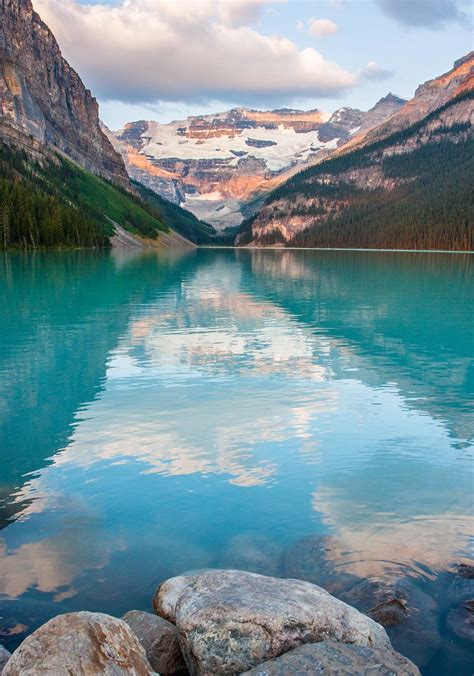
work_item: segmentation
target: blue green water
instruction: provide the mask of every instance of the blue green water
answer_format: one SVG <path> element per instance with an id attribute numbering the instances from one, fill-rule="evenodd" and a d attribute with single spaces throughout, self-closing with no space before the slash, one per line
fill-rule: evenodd
<path id="1" fill-rule="evenodd" d="M 473 528 L 474 346 L 474 257 L 468 255 L 330 251 L 264 251 L 202 250 L 184 254 L 81 252 L 2 255 L 0 267 L 0 641 L 13 648 L 34 627 L 59 612 L 88 608 L 118 615 L 132 608 L 148 608 L 158 582 L 191 567 L 241 565 L 248 542 L 264 542 L 270 558 L 269 573 L 279 567 L 279 553 L 306 534 L 331 534 L 341 542 L 345 569 L 360 577 L 407 576 L 438 601 L 444 570 L 468 557 Z M 423 668 L 426 674 L 471 673 L 469 644 L 449 632 L 442 603 L 437 621 L 441 639 L 438 652 Z"/>

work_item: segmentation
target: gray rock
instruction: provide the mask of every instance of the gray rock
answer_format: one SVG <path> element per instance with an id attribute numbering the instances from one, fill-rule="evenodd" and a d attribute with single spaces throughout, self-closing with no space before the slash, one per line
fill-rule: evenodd
<path id="1" fill-rule="evenodd" d="M 116 618 L 99 613 L 77 612 L 57 616 L 38 629 L 24 641 L 14 653 L 4 669 L 2 676 L 57 676 L 62 673 L 71 676 L 97 675 L 110 676 L 149 676 L 153 672 L 146 658 L 145 652 L 138 639 L 126 623 Z"/>
<path id="2" fill-rule="evenodd" d="M 307 644 L 294 649 L 275 659 L 264 662 L 241 676 L 299 676 L 303 674 L 325 674 L 329 676 L 352 676 L 356 675 L 361 676 L 419 676 L 420 672 L 416 666 L 406 658 L 390 649 L 372 648 L 354 645 L 331 642 L 323 642 L 314 644 Z"/>
<path id="3" fill-rule="evenodd" d="M 7 663 L 11 656 L 11 655 L 1 644 L 0 646 L 0 674 L 2 674 L 5 667 Z"/>
<path id="4" fill-rule="evenodd" d="M 272 578 L 241 571 L 211 570 L 198 575 L 167 582 L 160 587 L 155 597 L 155 609 L 169 609 L 176 603 L 175 614 L 182 650 L 190 672 L 194 675 L 232 676 L 288 651 L 301 644 L 330 640 L 384 648 L 391 648 L 385 629 L 353 608 L 334 598 L 323 589 L 304 581 Z"/>
<path id="5" fill-rule="evenodd" d="M 406 578 L 394 579 L 371 579 L 362 581 L 339 595 L 342 600 L 352 605 L 386 628 L 388 634 L 395 649 L 408 657 L 420 666 L 427 664 L 439 649 L 441 644 L 441 639 L 438 628 L 438 607 L 435 601 Z"/>
<path id="6" fill-rule="evenodd" d="M 462 601 L 459 606 L 448 613 L 446 621 L 449 629 L 460 638 L 473 642 L 474 642 L 474 599 Z"/>
<path id="7" fill-rule="evenodd" d="M 225 568 L 243 570 L 269 576 L 279 576 L 281 573 L 281 548 L 270 540 L 264 537 L 251 534 L 242 534 L 232 539 L 218 563 L 220 568 Z"/>
<path id="8" fill-rule="evenodd" d="M 172 623 L 176 624 L 176 607 L 178 599 L 190 583 L 191 580 L 207 570 L 195 570 L 187 571 L 178 576 L 169 579 L 163 582 L 158 588 L 153 599 L 153 607 L 156 614 Z"/>
<path id="9" fill-rule="evenodd" d="M 186 666 L 179 643 L 178 631 L 175 625 L 165 619 L 149 613 L 134 610 L 127 613 L 122 619 L 128 624 L 139 640 L 145 650 L 148 661 L 155 671 L 166 676 L 172 674 L 181 674 L 186 671 Z"/>
<path id="10" fill-rule="evenodd" d="M 311 535 L 297 541 L 283 553 L 283 571 L 284 577 L 305 580 L 322 587 L 332 594 L 337 595 L 357 583 L 361 579 L 344 570 L 344 557 L 348 554 L 341 543 L 333 536 Z"/>

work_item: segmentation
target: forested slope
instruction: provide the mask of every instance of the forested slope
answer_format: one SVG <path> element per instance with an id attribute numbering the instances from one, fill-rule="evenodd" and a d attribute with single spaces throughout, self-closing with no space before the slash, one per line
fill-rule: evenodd
<path id="1" fill-rule="evenodd" d="M 169 229 L 159 213 L 129 192 L 84 170 L 77 165 L 59 156 L 36 163 L 24 153 L 12 149 L 5 145 L 0 145 L 0 248 L 93 247 L 109 246 L 109 236 L 114 234 L 114 221 L 130 231 L 148 238 L 155 239 L 161 230 L 166 233 Z"/>
<path id="2" fill-rule="evenodd" d="M 468 89 L 416 123 L 381 140 L 329 160 L 298 174 L 272 193 L 256 216 L 245 223 L 235 242 L 240 245 L 284 245 L 301 247 L 343 247 L 468 250 L 474 249 L 473 196 L 474 170 L 472 124 L 473 91 Z"/>

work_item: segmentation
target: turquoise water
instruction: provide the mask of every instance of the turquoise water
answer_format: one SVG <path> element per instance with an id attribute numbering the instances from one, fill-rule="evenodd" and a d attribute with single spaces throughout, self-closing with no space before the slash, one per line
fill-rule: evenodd
<path id="1" fill-rule="evenodd" d="M 409 578 L 441 605 L 437 618 L 440 640 L 438 650 L 422 668 L 425 674 L 471 673 L 469 646 L 448 630 L 442 598 L 445 570 L 469 556 L 469 537 L 473 534 L 474 258 L 470 255 L 327 251 L 264 251 L 202 250 L 184 254 L 81 252 L 3 255 L 0 259 L 0 641 L 13 648 L 33 627 L 60 612 L 89 608 L 119 615 L 132 608 L 147 608 L 158 582 L 185 569 L 207 566 L 245 566 L 255 548 L 264 550 L 262 569 L 279 572 L 280 552 L 309 534 L 333 535 L 339 543 L 329 555 L 335 565 L 361 578 Z"/>

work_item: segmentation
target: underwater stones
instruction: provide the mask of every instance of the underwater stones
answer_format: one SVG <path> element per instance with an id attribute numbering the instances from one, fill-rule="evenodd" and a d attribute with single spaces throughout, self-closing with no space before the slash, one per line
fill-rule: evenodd
<path id="1" fill-rule="evenodd" d="M 446 622 L 449 629 L 458 637 L 469 641 L 474 642 L 474 599 L 469 599 L 461 602 L 457 608 L 451 610 L 447 615 Z"/>
<path id="2" fill-rule="evenodd" d="M 438 607 L 435 601 L 412 582 L 406 578 L 392 579 L 377 579 L 369 578 L 360 582 L 341 594 L 340 598 L 358 609 L 386 628 L 391 641 L 395 649 L 407 656 L 419 665 L 425 665 L 439 649 L 441 640 L 438 628 Z"/>
<path id="3" fill-rule="evenodd" d="M 5 666 L 11 656 L 10 652 L 8 652 L 1 644 L 0 646 L 0 674 L 2 674 Z"/>
<path id="4" fill-rule="evenodd" d="M 304 674 L 321 674 L 329 676 L 352 676 L 356 675 L 361 676 L 419 676 L 420 672 L 416 666 L 406 658 L 391 649 L 383 648 L 376 648 L 331 642 L 302 645 L 274 659 L 264 662 L 241 676 L 300 676 Z"/>
<path id="5" fill-rule="evenodd" d="M 4 669 L 2 676 L 27 676 L 65 674 L 72 676 L 99 674 L 106 676 L 149 676 L 153 672 L 146 658 L 145 652 L 138 639 L 127 624 L 121 620 L 100 613 L 76 612 L 57 616 L 38 629 L 25 640 L 13 654 Z"/>
<path id="6" fill-rule="evenodd" d="M 448 576 L 447 580 L 443 577 L 442 582 L 445 590 L 444 595 L 449 606 L 457 605 L 463 601 L 474 598 L 474 565 L 463 563 L 454 566 Z"/>
<path id="7" fill-rule="evenodd" d="M 125 614 L 122 619 L 127 623 L 138 638 L 146 653 L 147 659 L 154 670 L 164 676 L 183 673 L 186 668 L 179 643 L 178 632 L 176 626 L 159 616 L 137 610 L 133 610 Z"/>
<path id="8" fill-rule="evenodd" d="M 332 594 L 337 595 L 359 581 L 357 577 L 344 571 L 341 567 L 341 562 L 346 553 L 341 543 L 333 536 L 310 535 L 300 539 L 286 549 L 283 555 L 283 573 L 286 578 L 293 578 L 307 581 L 322 587 Z"/>
<path id="9" fill-rule="evenodd" d="M 329 640 L 390 649 L 390 642 L 384 628 L 351 607 L 333 597 L 323 589 L 304 581 L 273 578 L 236 570 L 210 570 L 198 575 L 168 581 L 159 587 L 154 600 L 155 609 L 166 608 L 169 615 L 174 612 L 184 657 L 192 675 L 232 676 L 288 651 L 301 644 Z"/>
<path id="10" fill-rule="evenodd" d="M 230 542 L 221 559 L 218 567 L 223 568 L 236 569 L 271 576 L 279 576 L 281 572 L 281 551 L 280 547 L 265 537 L 252 534 L 242 534 L 233 538 Z"/>

